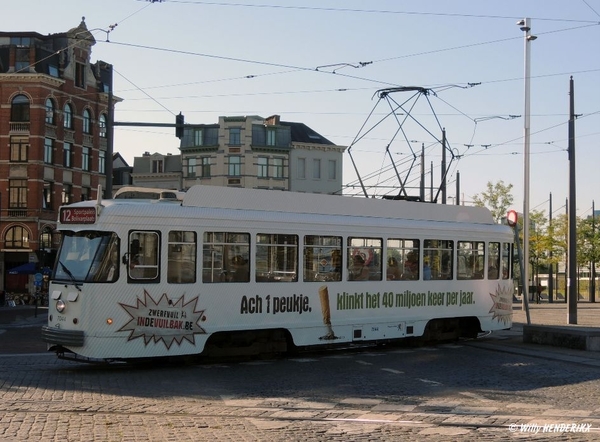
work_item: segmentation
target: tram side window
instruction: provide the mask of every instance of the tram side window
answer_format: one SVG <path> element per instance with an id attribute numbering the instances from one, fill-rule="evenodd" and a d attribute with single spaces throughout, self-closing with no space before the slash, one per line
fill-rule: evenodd
<path id="1" fill-rule="evenodd" d="M 365 280 L 382 281 L 382 240 L 378 238 L 369 238 L 349 237 L 347 242 L 348 260 L 348 281 L 361 281 Z"/>
<path id="2" fill-rule="evenodd" d="M 511 260 L 512 252 L 512 247 L 510 243 L 502 243 L 502 279 L 509 279 L 510 277 Z"/>
<path id="3" fill-rule="evenodd" d="M 453 263 L 454 241 L 450 240 L 435 240 L 430 239 L 424 240 L 423 255 L 423 280 L 440 280 L 453 279 Z"/>
<path id="4" fill-rule="evenodd" d="M 387 239 L 387 257 L 386 280 L 419 280 L 419 240 L 411 239 Z"/>
<path id="5" fill-rule="evenodd" d="M 298 279 L 298 235 L 269 234 L 257 234 L 256 257 L 256 282 L 296 282 Z"/>
<path id="6" fill-rule="evenodd" d="M 493 280 L 499 279 L 500 271 L 500 242 L 490 242 L 488 248 L 489 246 L 488 267 L 488 279 Z"/>
<path id="7" fill-rule="evenodd" d="M 128 257 L 129 255 L 128 277 L 132 282 L 139 281 L 147 282 L 150 280 L 158 281 L 159 274 L 160 236 L 158 232 L 144 231 L 131 231 L 129 235 Z"/>
<path id="8" fill-rule="evenodd" d="M 167 283 L 192 283 L 196 282 L 196 233 L 191 231 L 170 231 L 168 237 L 168 250 Z"/>
<path id="9" fill-rule="evenodd" d="M 304 281 L 340 281 L 342 269 L 342 238 L 333 236 L 323 236 L 309 235 L 304 237 Z"/>
<path id="10" fill-rule="evenodd" d="M 485 262 L 485 243 L 478 241 L 458 241 L 458 258 L 457 279 L 462 280 L 469 279 L 467 280 L 483 279 Z"/>
<path id="11" fill-rule="evenodd" d="M 203 261 L 202 282 L 207 283 L 248 282 L 250 278 L 249 260 L 250 256 L 250 235 L 247 233 L 223 232 L 205 232 L 203 239 Z"/>

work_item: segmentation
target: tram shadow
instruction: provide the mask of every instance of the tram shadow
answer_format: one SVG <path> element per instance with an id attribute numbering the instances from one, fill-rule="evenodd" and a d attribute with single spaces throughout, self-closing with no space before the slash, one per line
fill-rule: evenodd
<path id="1" fill-rule="evenodd" d="M 178 397 L 196 400 L 222 401 L 224 397 L 252 399 L 265 402 L 269 398 L 299 398 L 322 404 L 341 403 L 349 397 L 365 400 L 385 399 L 394 403 L 409 404 L 428 398 L 443 398 L 454 395 L 459 391 L 467 391 L 489 400 L 526 402 L 537 401 L 550 388 L 581 385 L 600 381 L 600 372 L 573 363 L 526 355 L 509 353 L 501 349 L 471 347 L 466 340 L 428 346 L 414 341 L 403 345 L 384 345 L 341 349 L 325 352 L 303 352 L 290 356 L 271 358 L 239 358 L 235 360 L 208 361 L 197 358 L 144 360 L 131 363 L 87 364 L 64 361 L 44 369 L 43 377 L 63 380 L 61 388 L 81 392 L 98 392 L 119 397 L 132 397 L 153 402 Z"/>

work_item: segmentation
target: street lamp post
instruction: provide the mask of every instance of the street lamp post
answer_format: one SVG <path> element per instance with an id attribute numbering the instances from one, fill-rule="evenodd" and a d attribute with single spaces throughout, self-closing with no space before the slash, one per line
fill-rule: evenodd
<path id="1" fill-rule="evenodd" d="M 530 42 L 536 39 L 536 36 L 531 35 L 530 19 L 526 18 L 517 22 L 517 24 L 524 33 L 524 93 L 525 97 L 524 110 L 524 189 L 523 212 L 523 249 L 524 273 L 523 282 L 525 286 L 523 289 L 523 297 L 529 296 L 528 292 L 529 278 L 529 206 L 530 184 Z"/>

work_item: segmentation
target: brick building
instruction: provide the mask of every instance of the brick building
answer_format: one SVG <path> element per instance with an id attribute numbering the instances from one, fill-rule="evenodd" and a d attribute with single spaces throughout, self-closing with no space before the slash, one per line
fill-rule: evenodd
<path id="1" fill-rule="evenodd" d="M 53 234 L 60 205 L 82 200 L 96 198 L 98 185 L 106 186 L 107 161 L 113 160 L 107 141 L 107 123 L 109 116 L 109 93 L 112 89 L 112 66 L 102 61 L 91 63 L 91 50 L 96 41 L 83 20 L 78 26 L 66 32 L 47 35 L 31 32 L 0 32 L 0 269 L 1 273 L 0 290 L 19 292 L 34 292 L 34 279 L 28 272 L 35 272 L 52 263 L 57 245 Z M 9 271 L 19 266 L 22 270 L 15 275 Z"/>

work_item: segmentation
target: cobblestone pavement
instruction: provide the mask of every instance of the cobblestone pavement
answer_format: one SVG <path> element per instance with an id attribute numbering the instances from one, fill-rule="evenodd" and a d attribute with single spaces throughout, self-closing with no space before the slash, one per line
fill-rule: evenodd
<path id="1" fill-rule="evenodd" d="M 519 329 L 525 321 L 519 305 L 515 305 L 515 327 L 477 340 L 432 347 L 364 351 L 228 364 L 140 366 L 122 364 L 110 366 L 84 365 L 56 359 L 55 355 L 32 350 L 14 354 L 5 338 L 12 336 L 22 342 L 31 341 L 25 330 L 39 331 L 44 313 L 35 318 L 27 311 L 8 323 L 0 315 L 0 378 L 0 441 L 183 441 L 407 441 L 536 440 L 600 440 L 600 406 L 597 393 L 600 389 L 600 354 L 522 344 L 519 340 Z M 531 323 L 566 325 L 566 304 L 531 305 Z M 578 326 L 592 326 L 597 323 L 600 307 L 580 304 Z M 553 425 L 592 425 L 588 432 L 568 432 Z"/>

